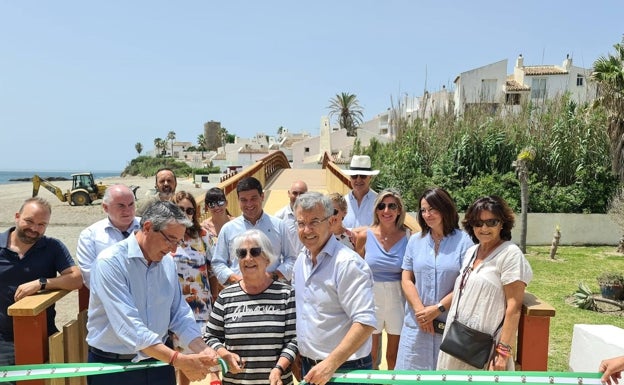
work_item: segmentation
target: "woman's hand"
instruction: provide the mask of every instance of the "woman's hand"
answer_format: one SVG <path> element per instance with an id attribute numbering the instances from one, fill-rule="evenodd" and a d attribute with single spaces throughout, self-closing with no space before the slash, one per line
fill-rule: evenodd
<path id="1" fill-rule="evenodd" d="M 239 355 L 228 351 L 227 353 L 221 354 L 221 358 L 225 360 L 228 366 L 228 371 L 233 374 L 237 374 L 242 372 L 244 367 L 244 361 L 242 361 Z"/>
<path id="2" fill-rule="evenodd" d="M 415 311 L 415 315 L 420 328 L 425 332 L 432 334 L 436 334 L 433 326 L 433 320 L 438 316 L 440 312 L 437 306 L 427 306 Z"/>
<path id="3" fill-rule="evenodd" d="M 269 377 L 270 385 L 282 385 L 282 380 L 281 376 L 282 374 L 281 370 L 277 368 L 273 368 L 270 372 L 270 373 Z"/>
<path id="4" fill-rule="evenodd" d="M 507 370 L 507 360 L 512 356 L 505 356 L 495 351 L 495 355 L 493 360 L 491 360 L 489 365 L 488 370 L 493 371 L 503 371 Z"/>

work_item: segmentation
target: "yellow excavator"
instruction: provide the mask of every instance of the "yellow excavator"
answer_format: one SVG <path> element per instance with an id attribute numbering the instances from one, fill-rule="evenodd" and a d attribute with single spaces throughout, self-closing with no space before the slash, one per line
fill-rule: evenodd
<path id="1" fill-rule="evenodd" d="M 90 204 L 94 201 L 103 197 L 107 186 L 100 183 L 96 184 L 92 173 L 78 173 L 72 175 L 72 188 L 63 193 L 62 189 L 56 186 L 49 181 L 38 176 L 34 175 L 32 179 L 33 185 L 33 191 L 32 196 L 37 197 L 41 185 L 49 191 L 54 194 L 57 198 L 63 202 L 68 202 L 72 205 L 81 206 Z"/>

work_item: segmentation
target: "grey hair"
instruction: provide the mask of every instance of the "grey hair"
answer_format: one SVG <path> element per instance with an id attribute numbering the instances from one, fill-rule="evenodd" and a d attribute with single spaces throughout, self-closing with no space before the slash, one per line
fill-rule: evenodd
<path id="1" fill-rule="evenodd" d="M 177 205 L 169 201 L 162 201 L 156 200 L 147 206 L 140 220 L 141 228 L 149 220 L 152 224 L 154 231 L 160 231 L 167 226 L 172 223 L 184 225 L 187 228 L 192 227 L 193 223 Z"/>
<path id="2" fill-rule="evenodd" d="M 275 254 L 271 243 L 267 236 L 261 231 L 256 229 L 252 229 L 246 231 L 240 235 L 236 236 L 232 242 L 231 251 L 230 250 L 231 255 L 235 255 L 236 248 L 240 248 L 243 243 L 248 240 L 257 245 L 262 249 L 262 255 L 269 261 L 269 265 L 273 264 L 277 260 L 277 256 Z"/>
<path id="3" fill-rule="evenodd" d="M 114 189 L 119 188 L 122 190 L 125 190 L 134 196 L 131 189 L 127 186 L 123 184 L 112 184 L 106 188 L 104 195 L 102 199 L 102 203 L 107 204 L 107 205 L 112 203 L 112 194 Z"/>
<path id="4" fill-rule="evenodd" d="M 295 202 L 293 207 L 293 211 L 295 211 L 300 207 L 304 211 L 309 211 L 315 209 L 318 205 L 322 206 L 325 212 L 325 216 L 329 216 L 333 215 L 334 211 L 334 207 L 331 199 L 329 196 L 322 194 L 318 192 L 312 191 L 299 195 Z"/>

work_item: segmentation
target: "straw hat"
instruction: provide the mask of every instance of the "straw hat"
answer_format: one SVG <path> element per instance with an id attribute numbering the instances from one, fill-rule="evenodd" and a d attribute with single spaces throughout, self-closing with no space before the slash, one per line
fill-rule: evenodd
<path id="1" fill-rule="evenodd" d="M 379 170 L 373 170 L 371 167 L 371 158 L 367 155 L 354 155 L 351 160 L 349 170 L 342 170 L 347 175 L 375 175 L 379 174 Z"/>

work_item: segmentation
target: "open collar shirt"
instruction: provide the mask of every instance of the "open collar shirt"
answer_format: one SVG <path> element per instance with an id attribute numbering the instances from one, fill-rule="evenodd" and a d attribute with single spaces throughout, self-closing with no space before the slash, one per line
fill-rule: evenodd
<path id="1" fill-rule="evenodd" d="M 257 229 L 263 232 L 269 239 L 273 248 L 273 251 L 278 257 L 275 262 L 268 266 L 267 272 L 273 272 L 277 270 L 281 272 L 287 280 L 291 280 L 293 267 L 297 254 L 288 229 L 285 222 L 264 212 L 254 225 L 242 215 L 226 223 L 222 228 L 219 234 L 214 254 L 212 260 L 212 268 L 219 282 L 225 283 L 232 274 L 241 275 L 236 255 L 231 254 L 231 246 L 234 239 L 237 236 L 250 229 Z"/>
<path id="2" fill-rule="evenodd" d="M 181 344 L 185 345 L 201 335 L 191 309 L 182 295 L 173 258 L 167 253 L 160 262 L 152 262 L 149 266 L 133 233 L 128 238 L 104 250 L 95 261 L 91 276 L 91 292 L 89 306 L 87 327 L 88 331 L 87 342 L 90 346 L 108 352 L 120 354 L 137 354 L 135 361 L 149 358 L 141 350 L 153 345 L 165 342 L 170 329 L 180 338 Z"/>
<path id="3" fill-rule="evenodd" d="M 78 242 L 76 255 L 80 269 L 82 273 L 84 284 L 90 289 L 90 278 L 92 265 L 99 253 L 108 247 L 116 243 L 125 239 L 121 231 L 113 225 L 108 217 L 95 223 L 83 230 L 80 234 Z M 136 216 L 127 231 L 130 233 L 140 229 L 140 218 Z"/>
<path id="4" fill-rule="evenodd" d="M 374 209 L 374 205 L 377 195 L 378 194 L 374 191 L 370 189 L 363 197 L 361 204 L 358 204 L 358 202 L 352 191 L 346 196 L 347 206 L 347 213 L 343 221 L 343 225 L 347 228 L 351 229 L 363 226 L 369 226 L 373 224 Z"/>
<path id="5" fill-rule="evenodd" d="M 317 264 L 313 267 L 311 255 L 305 247 L 295 262 L 293 281 L 295 290 L 297 317 L 296 324 L 298 346 L 301 355 L 312 359 L 323 360 L 339 345 L 355 322 L 377 328 L 374 304 L 372 272 L 364 260 L 356 253 L 331 236 L 317 256 Z M 348 360 L 364 358 L 370 353 L 372 345 L 370 337 Z"/>

